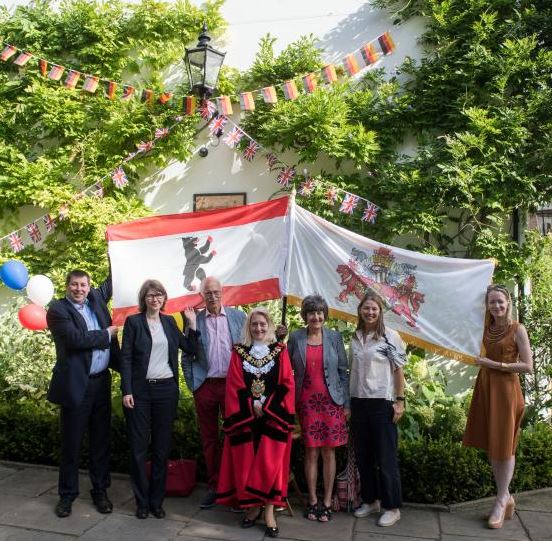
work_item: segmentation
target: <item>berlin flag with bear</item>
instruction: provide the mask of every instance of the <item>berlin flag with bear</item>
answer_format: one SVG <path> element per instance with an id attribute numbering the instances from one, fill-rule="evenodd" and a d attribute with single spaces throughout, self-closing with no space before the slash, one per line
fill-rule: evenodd
<path id="1" fill-rule="evenodd" d="M 433 256 L 382 244 L 333 224 L 298 206 L 291 196 L 270 201 L 225 209 L 146 218 L 108 227 L 107 235 L 113 278 L 113 321 L 121 325 L 126 316 L 137 311 L 137 293 L 144 280 L 151 278 L 160 280 L 168 291 L 167 313 L 179 312 L 188 306 L 201 307 L 200 282 L 207 276 L 216 276 L 223 285 L 223 302 L 227 305 L 249 304 L 287 296 L 290 302 L 297 304 L 308 294 L 319 293 L 325 298 L 334 317 L 354 322 L 359 301 L 367 290 L 373 290 L 383 298 L 387 308 L 386 319 L 388 324 L 400 332 L 406 342 L 470 363 L 481 351 L 485 290 L 491 282 L 494 266 L 492 261 Z"/>

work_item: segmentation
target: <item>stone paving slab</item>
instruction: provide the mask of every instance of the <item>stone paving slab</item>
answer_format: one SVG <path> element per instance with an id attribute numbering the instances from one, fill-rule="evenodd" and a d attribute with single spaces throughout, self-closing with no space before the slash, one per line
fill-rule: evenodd
<path id="1" fill-rule="evenodd" d="M 389 532 L 388 534 L 386 529 L 384 532 L 380 534 L 371 532 L 357 532 L 354 534 L 353 541 L 427 541 L 428 538 L 412 537 L 408 536 L 394 535 Z M 468 541 L 474 541 L 472 537 L 472 539 Z M 438 537 L 434 539 L 440 539 Z"/>
<path id="2" fill-rule="evenodd" d="M 401 509 L 401 518 L 394 526 L 387 528 L 383 528 L 377 525 L 378 515 L 372 515 L 368 517 L 360 519 L 356 519 L 355 529 L 355 533 L 362 532 L 371 532 L 379 535 L 383 535 L 385 531 L 397 536 L 406 536 L 430 539 L 438 539 L 440 533 L 439 528 L 438 513 L 433 511 L 425 511 L 417 509 Z"/>
<path id="3" fill-rule="evenodd" d="M 75 537 L 61 534 L 49 533 L 37 530 L 33 530 L 4 526 L 0 526 L 0 541 L 72 541 L 76 539 Z"/>
<path id="4" fill-rule="evenodd" d="M 310 521 L 306 519 L 298 512 L 293 518 L 283 513 L 277 516 L 280 533 L 283 538 L 289 538 L 297 540 L 335 541 L 348 540 L 352 539 L 354 519 L 349 513 L 333 513 L 332 520 L 326 523 L 322 523 L 315 521 Z"/>
<path id="5" fill-rule="evenodd" d="M 534 541 L 550 541 L 552 538 L 552 507 L 549 509 L 550 513 L 546 513 L 531 511 L 518 511 L 518 515 L 520 520 L 527 531 L 530 537 Z"/>
<path id="6" fill-rule="evenodd" d="M 546 489 L 541 491 L 533 491 L 530 493 L 515 495 L 516 506 L 516 510 L 533 511 L 552 513 L 552 490 Z"/>
<path id="7" fill-rule="evenodd" d="M 505 521 L 503 528 L 492 530 L 487 527 L 487 518 L 490 508 L 486 506 L 459 512 L 451 513 L 440 513 L 440 521 L 441 531 L 443 535 L 451 535 L 473 537 L 488 540 L 513 541 L 526 541 L 529 539 L 519 519 L 516 515 L 510 520 Z"/>
<path id="8" fill-rule="evenodd" d="M 48 532 L 76 535 L 81 535 L 91 527 L 104 520 L 107 515 L 99 514 L 90 503 L 77 499 L 73 504 L 73 511 L 71 516 L 60 520 L 53 512 L 58 499 L 48 495 L 37 498 L 25 498 L 20 496 L 13 498 L 8 504 L 8 509 L 0 514 L 0 524 L 32 529 L 38 529 Z"/>
<path id="9" fill-rule="evenodd" d="M 17 469 L 18 468 L 12 467 L 8 467 L 1 465 L 0 466 L 0 479 L 2 479 L 13 474 Z"/>
<path id="10" fill-rule="evenodd" d="M 261 541 L 264 536 L 264 525 L 260 522 L 253 527 L 246 529 L 241 528 L 239 516 L 225 511 L 223 516 L 217 511 L 209 510 L 210 512 L 205 511 L 203 514 L 193 519 L 181 530 L 180 535 L 195 539 L 210 539 L 232 541 Z"/>
<path id="11" fill-rule="evenodd" d="M 35 497 L 46 493 L 58 484 L 58 473 L 49 469 L 26 468 L 24 469 L 14 469 L 11 475 L 8 475 L 0 479 L 0 494 L 19 494 L 30 497 Z"/>

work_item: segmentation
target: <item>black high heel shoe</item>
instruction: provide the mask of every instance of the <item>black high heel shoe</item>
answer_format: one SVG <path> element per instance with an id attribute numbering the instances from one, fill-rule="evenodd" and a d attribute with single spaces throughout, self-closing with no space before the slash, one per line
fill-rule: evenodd
<path id="1" fill-rule="evenodd" d="M 259 508 L 256 517 L 252 519 L 249 519 L 246 513 L 241 522 L 241 527 L 244 528 L 250 528 L 254 526 L 259 519 L 262 513 L 262 508 Z"/>
<path id="2" fill-rule="evenodd" d="M 271 538 L 275 538 L 278 537 L 279 532 L 279 528 L 277 526 L 273 527 L 266 526 L 265 531 L 265 535 Z"/>

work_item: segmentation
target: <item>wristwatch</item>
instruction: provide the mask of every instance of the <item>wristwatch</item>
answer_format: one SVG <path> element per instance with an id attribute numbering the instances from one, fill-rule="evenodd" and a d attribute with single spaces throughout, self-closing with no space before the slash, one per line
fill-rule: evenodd
<path id="1" fill-rule="evenodd" d="M 396 396 L 395 401 L 400 401 L 404 402 L 405 401 L 405 397 L 403 396 Z"/>

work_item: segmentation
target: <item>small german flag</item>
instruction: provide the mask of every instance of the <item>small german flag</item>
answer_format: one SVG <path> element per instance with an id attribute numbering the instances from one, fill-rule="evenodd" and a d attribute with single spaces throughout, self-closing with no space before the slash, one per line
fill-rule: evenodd
<path id="1" fill-rule="evenodd" d="M 97 76 L 87 75 L 85 78 L 82 89 L 85 91 L 92 93 L 95 93 L 97 89 L 99 82 L 99 77 Z"/>
<path id="2" fill-rule="evenodd" d="M 10 58 L 17 52 L 17 48 L 11 45 L 7 45 L 2 51 L 0 54 L 0 60 L 4 61 L 4 62 L 8 60 Z"/>
<path id="3" fill-rule="evenodd" d="M 352 76 L 359 72 L 360 69 L 354 54 L 351 53 L 346 56 L 343 61 L 344 66 L 349 75 Z"/>
<path id="4" fill-rule="evenodd" d="M 144 89 L 142 92 L 141 97 L 141 101 L 146 103 L 148 105 L 152 105 L 154 100 L 154 94 L 153 90 L 149 89 Z"/>
<path id="5" fill-rule="evenodd" d="M 27 63 L 33 56 L 31 53 L 25 52 L 21 52 L 18 56 L 14 62 L 14 64 L 20 67 L 24 67 Z"/>
<path id="6" fill-rule="evenodd" d="M 277 103 L 277 98 L 276 91 L 274 86 L 268 86 L 270 87 L 265 87 L 261 90 L 263 97 L 265 103 L 270 103 L 272 104 Z"/>
<path id="7" fill-rule="evenodd" d="M 255 104 L 252 92 L 244 92 L 240 94 L 240 105 L 242 110 L 247 111 L 251 111 L 255 110 Z"/>
<path id="8" fill-rule="evenodd" d="M 314 91 L 316 89 L 317 85 L 316 75 L 313 73 L 307 75 L 302 78 L 304 88 L 306 93 L 310 93 Z"/>
<path id="9" fill-rule="evenodd" d="M 324 79 L 328 84 L 332 84 L 337 81 L 337 76 L 336 72 L 335 67 L 333 64 L 329 64 L 322 68 L 321 72 Z"/>
<path id="10" fill-rule="evenodd" d="M 372 43 L 368 43 L 361 47 L 361 52 L 364 62 L 368 66 L 377 62 L 378 58 L 378 54 L 375 49 L 374 45 Z"/>
<path id="11" fill-rule="evenodd" d="M 116 90 L 118 86 L 119 85 L 115 82 L 111 81 L 106 81 L 105 84 L 105 97 L 111 100 L 114 98 Z"/>
<path id="12" fill-rule="evenodd" d="M 173 97 L 173 93 L 171 92 L 164 92 L 159 96 L 158 101 L 160 104 L 164 105 L 169 102 L 172 98 Z"/>
<path id="13" fill-rule="evenodd" d="M 227 116 L 233 114 L 233 110 L 230 98 L 227 96 L 221 96 L 216 98 L 217 108 L 220 114 Z"/>
<path id="14" fill-rule="evenodd" d="M 61 78 L 65 70 L 66 69 L 62 66 L 54 64 L 51 68 L 48 74 L 48 78 L 55 81 L 59 81 Z"/>
<path id="15" fill-rule="evenodd" d="M 80 72 L 73 70 L 69 70 L 69 71 L 65 80 L 64 85 L 66 88 L 71 89 L 75 89 L 76 86 L 80 78 Z"/>
<path id="16" fill-rule="evenodd" d="M 43 59 L 39 59 L 38 64 L 39 62 L 39 69 L 42 76 L 46 76 L 48 71 L 48 64 L 47 60 Z"/>
<path id="17" fill-rule="evenodd" d="M 288 100 L 295 100 L 298 96 L 298 91 L 296 86 L 295 81 L 291 80 L 285 82 L 282 86 L 285 98 Z"/>
<path id="18" fill-rule="evenodd" d="M 394 42 L 389 32 L 383 32 L 385 33 L 378 37 L 378 41 L 382 51 L 384 55 L 390 54 L 394 51 L 396 47 Z"/>
<path id="19" fill-rule="evenodd" d="M 185 96 L 183 99 L 183 108 L 186 115 L 191 115 L 195 113 L 196 111 L 197 106 L 196 97 L 194 96 Z"/>
<path id="20" fill-rule="evenodd" d="M 121 100 L 127 100 L 131 98 L 134 95 L 135 91 L 135 87 L 128 85 L 124 85 L 123 88 L 122 97 L 121 95 Z"/>

